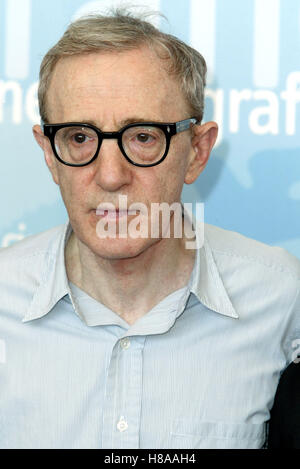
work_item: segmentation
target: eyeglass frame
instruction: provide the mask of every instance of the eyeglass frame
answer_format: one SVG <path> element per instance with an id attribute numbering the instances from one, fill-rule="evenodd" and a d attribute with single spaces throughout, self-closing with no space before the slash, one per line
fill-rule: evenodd
<path id="1" fill-rule="evenodd" d="M 143 122 L 132 123 L 125 126 L 118 131 L 110 132 L 103 132 L 98 128 L 91 124 L 74 122 L 53 124 L 47 124 L 42 121 L 41 124 L 44 135 L 50 140 L 51 145 L 54 155 L 62 164 L 73 167 L 83 167 L 92 163 L 98 157 L 101 146 L 104 139 L 116 139 L 120 150 L 122 154 L 129 163 L 135 166 L 142 167 L 152 167 L 161 163 L 166 157 L 169 151 L 171 139 L 174 135 L 189 129 L 191 124 L 197 124 L 200 122 L 195 118 L 190 118 L 173 123 Z M 122 137 L 125 131 L 133 127 L 153 127 L 161 129 L 164 133 L 166 138 L 166 148 L 164 154 L 157 162 L 149 164 L 143 164 L 137 163 L 131 160 L 126 153 L 122 143 Z M 55 135 L 61 128 L 65 128 L 67 127 L 79 127 L 92 129 L 97 134 L 98 140 L 98 146 L 95 155 L 88 162 L 80 164 L 68 163 L 61 159 L 56 150 L 55 143 Z"/>

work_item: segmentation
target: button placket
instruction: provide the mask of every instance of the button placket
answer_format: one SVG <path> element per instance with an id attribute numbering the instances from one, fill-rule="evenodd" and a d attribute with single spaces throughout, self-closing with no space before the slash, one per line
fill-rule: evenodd
<path id="1" fill-rule="evenodd" d="M 130 338 L 122 336 L 115 344 L 113 349 L 108 371 L 108 377 L 106 391 L 106 405 L 104 410 L 103 421 L 102 447 L 109 448 L 138 448 L 139 444 L 139 436 L 141 405 L 142 387 L 142 353 L 145 341 L 145 337 L 138 337 Z"/>

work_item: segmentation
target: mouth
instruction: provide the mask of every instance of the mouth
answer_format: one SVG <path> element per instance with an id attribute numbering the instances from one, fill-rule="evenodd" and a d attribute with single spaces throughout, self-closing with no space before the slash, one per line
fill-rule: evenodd
<path id="1" fill-rule="evenodd" d="M 100 217 L 106 218 L 108 220 L 116 220 L 127 217 L 132 216 L 136 216 L 138 211 L 134 210 L 125 210 L 113 209 L 115 210 L 109 209 L 105 209 L 99 208 L 97 209 L 96 210 L 96 215 Z"/>

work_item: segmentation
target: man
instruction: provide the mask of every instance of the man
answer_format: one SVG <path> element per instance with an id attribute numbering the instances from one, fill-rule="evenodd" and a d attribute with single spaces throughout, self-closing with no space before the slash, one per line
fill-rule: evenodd
<path id="1" fill-rule="evenodd" d="M 300 449 L 300 369 L 299 364 L 300 360 L 298 357 L 293 364 L 292 362 L 284 371 L 281 377 L 275 398 L 274 405 L 271 412 L 271 416 L 269 430 L 268 448 L 273 449 Z"/>
<path id="2" fill-rule="evenodd" d="M 293 342 L 299 333 L 299 262 L 283 250 L 269 247 L 210 225 L 205 227 L 205 240 L 202 244 L 202 223 L 196 224 L 187 210 L 181 210 L 179 219 L 171 209 L 167 224 L 163 220 L 167 207 L 180 207 L 183 184 L 192 184 L 204 169 L 217 136 L 217 123 L 202 123 L 206 65 L 200 54 L 174 37 L 162 33 L 144 20 L 119 11 L 108 17 L 96 16 L 79 20 L 70 26 L 63 37 L 46 55 L 41 65 L 39 98 L 42 126 L 34 126 L 34 135 L 43 152 L 54 181 L 59 186 L 69 217 L 69 224 L 29 238 L 1 252 L 1 332 L 6 348 L 5 362 L 1 369 L 1 447 L 43 448 L 260 448 L 265 444 L 266 428 L 280 373 L 291 360 Z M 157 206 L 163 209 L 154 217 Z"/>

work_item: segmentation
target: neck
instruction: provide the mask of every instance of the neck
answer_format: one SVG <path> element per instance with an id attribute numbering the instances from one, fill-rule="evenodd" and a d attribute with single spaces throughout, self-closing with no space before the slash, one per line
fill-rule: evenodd
<path id="1" fill-rule="evenodd" d="M 185 249 L 185 239 L 173 238 L 164 238 L 156 242 L 135 257 L 116 259 L 105 259 L 96 255 L 84 244 L 79 240 L 73 232 L 67 245 L 66 252 L 66 267 L 69 280 L 97 300 L 122 317 L 127 323 L 132 324 L 139 318 L 145 314 L 165 297 L 171 293 L 183 287 L 188 283 L 194 263 L 195 251 Z"/>

